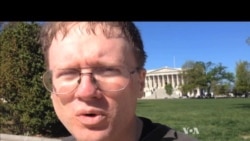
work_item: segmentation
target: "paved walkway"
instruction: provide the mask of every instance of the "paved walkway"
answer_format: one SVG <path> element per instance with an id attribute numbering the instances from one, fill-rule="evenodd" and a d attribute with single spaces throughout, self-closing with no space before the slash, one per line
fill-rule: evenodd
<path id="1" fill-rule="evenodd" d="M 26 136 L 16 135 L 4 134 L 0 134 L 0 141 L 75 141 L 74 138 L 70 136 L 71 137 L 57 138 L 59 139 L 52 138 L 38 137 Z"/>

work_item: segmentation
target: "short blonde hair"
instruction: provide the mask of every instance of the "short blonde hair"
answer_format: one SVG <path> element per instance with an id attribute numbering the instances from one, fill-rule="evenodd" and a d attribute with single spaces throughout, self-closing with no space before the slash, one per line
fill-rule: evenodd
<path id="1" fill-rule="evenodd" d="M 138 29 L 133 22 L 86 22 L 86 26 L 87 25 L 85 29 L 87 33 L 91 33 L 95 34 L 95 30 L 96 26 L 100 27 L 103 33 L 107 38 L 114 37 L 121 37 L 125 38 L 131 46 L 133 50 L 136 61 L 139 68 L 144 68 L 147 56 L 144 50 L 144 48 L 140 33 Z M 69 25 L 77 24 L 77 22 L 47 22 L 43 24 L 40 35 L 40 43 L 41 43 L 44 56 L 46 65 L 48 67 L 49 60 L 48 55 L 48 50 L 51 45 L 53 39 L 56 38 L 57 33 L 60 32 L 62 33 L 64 37 L 66 36 L 70 29 Z M 117 28 L 119 31 L 121 32 L 117 32 Z"/>

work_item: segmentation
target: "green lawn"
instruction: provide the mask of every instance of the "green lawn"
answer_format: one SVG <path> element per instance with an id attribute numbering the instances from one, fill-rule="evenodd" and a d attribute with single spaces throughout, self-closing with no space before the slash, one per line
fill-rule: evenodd
<path id="1" fill-rule="evenodd" d="M 250 141 L 250 98 L 245 99 L 243 98 L 232 98 L 228 99 L 180 99 L 148 100 L 139 100 L 138 103 L 137 115 L 142 116 L 148 117 L 154 121 L 162 123 L 167 125 L 179 131 L 188 133 L 191 137 L 192 135 L 201 141 Z"/>

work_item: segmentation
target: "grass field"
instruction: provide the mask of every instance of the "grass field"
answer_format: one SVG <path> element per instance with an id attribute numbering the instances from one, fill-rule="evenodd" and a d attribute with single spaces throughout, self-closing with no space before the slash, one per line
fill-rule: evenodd
<path id="1" fill-rule="evenodd" d="M 144 116 L 149 118 L 156 122 L 159 122 L 167 125 L 177 130 L 188 134 L 195 137 L 201 141 L 250 141 L 250 98 L 232 98 L 228 99 L 175 99 L 153 100 L 139 100 L 138 105 L 137 114 L 140 116 Z"/>

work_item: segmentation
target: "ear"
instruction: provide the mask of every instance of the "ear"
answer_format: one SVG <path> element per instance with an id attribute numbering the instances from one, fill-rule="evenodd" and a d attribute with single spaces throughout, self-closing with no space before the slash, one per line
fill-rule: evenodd
<path id="1" fill-rule="evenodd" d="M 139 87 L 140 93 L 138 96 L 138 98 L 142 98 L 140 97 L 144 96 L 144 89 L 145 85 L 146 71 L 145 69 L 140 69 L 138 73 L 139 75 L 139 85 L 140 89 Z"/>

